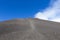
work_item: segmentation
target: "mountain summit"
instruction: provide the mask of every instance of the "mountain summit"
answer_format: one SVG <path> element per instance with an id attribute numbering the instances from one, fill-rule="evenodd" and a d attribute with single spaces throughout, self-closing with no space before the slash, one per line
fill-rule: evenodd
<path id="1" fill-rule="evenodd" d="M 0 23 L 0 40 L 60 40 L 60 23 L 50 21 L 38 19 L 36 18 L 37 19 L 31 18 L 22 19 L 24 18 L 20 19 L 14 19 L 1 22 Z"/>

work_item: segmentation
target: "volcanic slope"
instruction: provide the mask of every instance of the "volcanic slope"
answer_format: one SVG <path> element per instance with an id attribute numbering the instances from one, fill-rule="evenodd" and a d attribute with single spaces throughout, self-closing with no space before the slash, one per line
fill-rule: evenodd
<path id="1" fill-rule="evenodd" d="M 50 21 L 38 19 L 30 18 L 26 18 L 28 19 L 14 19 L 1 22 L 0 23 L 0 40 L 60 40 L 60 23 Z"/>

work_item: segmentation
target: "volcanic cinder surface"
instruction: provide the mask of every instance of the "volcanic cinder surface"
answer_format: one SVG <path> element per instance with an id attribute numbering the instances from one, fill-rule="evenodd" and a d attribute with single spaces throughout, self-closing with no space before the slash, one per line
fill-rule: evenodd
<path id="1" fill-rule="evenodd" d="M 25 19 L 17 19 L 9 20 L 1 22 L 0 23 L 0 40 L 60 40 L 60 23 L 49 21 L 38 19 L 29 18 Z"/>

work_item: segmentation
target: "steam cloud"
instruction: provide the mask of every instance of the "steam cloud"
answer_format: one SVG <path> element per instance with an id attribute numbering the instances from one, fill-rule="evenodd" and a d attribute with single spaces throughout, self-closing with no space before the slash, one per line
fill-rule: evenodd
<path id="1" fill-rule="evenodd" d="M 58 22 L 60 22 L 60 0 L 51 0 L 50 5 L 49 3 L 49 7 L 48 7 L 44 10 L 43 11 L 42 13 L 41 11 L 36 13 L 35 18 L 37 18 L 47 20 Z"/>

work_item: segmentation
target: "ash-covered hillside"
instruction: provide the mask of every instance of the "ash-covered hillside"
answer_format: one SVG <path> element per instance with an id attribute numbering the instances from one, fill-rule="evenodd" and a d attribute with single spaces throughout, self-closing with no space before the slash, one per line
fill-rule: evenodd
<path id="1" fill-rule="evenodd" d="M 38 19 L 28 18 L 26 19 L 14 19 L 1 22 L 0 23 L 0 40 L 60 40 L 60 23 L 50 21 Z"/>

